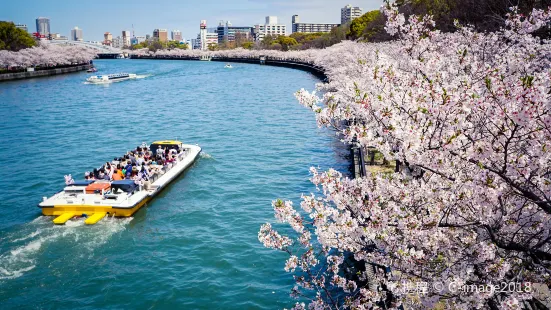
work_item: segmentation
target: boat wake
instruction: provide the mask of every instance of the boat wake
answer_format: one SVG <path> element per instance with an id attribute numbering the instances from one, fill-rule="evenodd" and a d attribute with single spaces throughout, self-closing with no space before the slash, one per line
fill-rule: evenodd
<path id="1" fill-rule="evenodd" d="M 113 83 L 113 81 L 108 81 L 96 82 L 92 83 L 92 82 L 85 81 L 84 83 L 83 81 L 83 84 L 88 85 L 104 85 Z"/>
<path id="2" fill-rule="evenodd" d="M 130 80 L 139 79 L 143 79 L 152 76 L 151 74 L 148 74 L 144 75 L 136 75 L 135 77 L 127 79 L 117 80 L 111 80 L 97 81 L 91 82 L 87 81 L 83 82 L 83 84 L 88 85 L 92 84 L 99 85 L 106 85 L 114 83 L 119 82 Z"/>
<path id="3" fill-rule="evenodd" d="M 25 225 L 18 231 L 5 238 L 2 243 L 8 247 L 2 247 L 2 253 L 0 253 L 0 283 L 3 281 L 17 278 L 34 269 L 39 263 L 38 258 L 46 248 L 55 247 L 61 247 L 71 257 L 92 253 L 97 247 L 107 243 L 112 236 L 126 229 L 132 218 L 106 218 L 92 226 L 84 224 L 84 218 L 69 221 L 63 226 L 52 225 L 52 217 L 46 217 L 42 216 Z"/>
<path id="4" fill-rule="evenodd" d="M 200 154 L 200 158 L 205 159 L 214 159 L 212 160 L 216 159 L 211 155 L 205 152 L 201 152 Z"/>

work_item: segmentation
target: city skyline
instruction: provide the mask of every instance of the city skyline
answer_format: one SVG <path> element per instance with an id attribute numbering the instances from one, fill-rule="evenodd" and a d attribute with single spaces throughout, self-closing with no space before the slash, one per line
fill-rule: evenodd
<path id="1" fill-rule="evenodd" d="M 50 19 L 52 33 L 59 33 L 68 37 L 71 31 L 77 24 L 84 33 L 84 41 L 102 41 L 104 33 L 109 31 L 116 36 L 121 35 L 123 30 L 132 31 L 133 24 L 135 36 L 151 35 L 154 29 L 177 29 L 181 31 L 182 37 L 189 40 L 196 37 L 199 31 L 200 20 L 206 19 L 209 27 L 215 27 L 220 20 L 228 21 L 237 26 L 253 26 L 257 24 L 263 24 L 266 16 L 277 16 L 280 23 L 286 25 L 290 35 L 291 29 L 291 17 L 296 14 L 301 16 L 301 22 L 316 23 L 340 23 L 341 15 L 341 8 L 348 4 L 361 7 L 365 12 L 379 8 L 383 0 L 304 0 L 299 2 L 291 0 L 235 0 L 230 2 L 218 0 L 209 0 L 198 3 L 180 3 L 175 0 L 164 2 L 162 6 L 152 6 L 147 3 L 138 3 L 126 0 L 116 2 L 101 0 L 94 2 L 94 6 L 88 8 L 81 14 L 75 14 L 74 2 L 63 0 L 45 2 L 29 1 L 24 4 L 14 2 L 2 3 L 0 13 L 0 20 L 6 20 L 21 24 L 34 25 L 37 17 L 46 17 Z M 35 27 L 29 27 L 29 32 L 35 32 Z M 100 23 L 95 16 L 101 16 Z"/>

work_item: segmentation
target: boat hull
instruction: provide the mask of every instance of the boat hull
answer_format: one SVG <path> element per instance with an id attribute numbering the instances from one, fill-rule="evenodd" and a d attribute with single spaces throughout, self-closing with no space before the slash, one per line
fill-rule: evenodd
<path id="1" fill-rule="evenodd" d="M 95 214 L 104 213 L 109 216 L 122 217 L 130 217 L 150 201 L 170 184 L 190 166 L 195 162 L 201 151 L 200 146 L 184 145 L 189 148 L 191 153 L 185 157 L 183 161 L 180 162 L 174 167 L 154 182 L 151 185 L 156 189 L 149 191 L 139 191 L 139 198 L 131 204 L 124 205 L 90 204 L 78 204 L 56 203 L 50 204 L 46 201 L 39 204 L 43 215 L 48 216 L 59 216 L 71 213 L 75 216 L 81 216 L 85 215 L 89 216 Z"/>

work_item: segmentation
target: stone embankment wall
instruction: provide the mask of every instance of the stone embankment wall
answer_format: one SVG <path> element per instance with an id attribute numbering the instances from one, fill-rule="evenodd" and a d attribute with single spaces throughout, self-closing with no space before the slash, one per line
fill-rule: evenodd
<path id="1" fill-rule="evenodd" d="M 225 57 L 212 57 L 210 61 L 243 63 L 258 64 L 273 66 L 276 66 L 292 68 L 309 72 L 321 79 L 322 81 L 326 80 L 327 76 L 322 68 L 309 63 L 291 60 L 280 59 L 268 57 L 262 60 L 258 57 L 243 58 Z M 185 60 L 200 61 L 200 57 L 176 56 L 146 56 L 130 55 L 130 59 L 150 59 L 173 60 Z"/>
<path id="2" fill-rule="evenodd" d="M 90 65 L 88 64 L 80 64 L 82 65 L 66 66 L 68 67 L 39 70 L 27 72 L 7 73 L 0 74 L 0 82 L 13 80 L 34 78 L 48 76 L 64 74 L 82 71 L 89 69 Z"/>

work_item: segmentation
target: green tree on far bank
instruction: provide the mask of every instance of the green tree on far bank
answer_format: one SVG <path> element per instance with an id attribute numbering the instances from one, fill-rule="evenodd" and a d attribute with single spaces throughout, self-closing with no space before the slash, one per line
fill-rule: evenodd
<path id="1" fill-rule="evenodd" d="M 276 42 L 276 38 L 273 38 L 275 37 L 271 35 L 267 35 L 262 39 L 261 44 L 263 48 L 269 48 Z"/>
<path id="2" fill-rule="evenodd" d="M 279 35 L 276 42 L 279 43 L 284 51 L 288 51 L 291 46 L 299 45 L 298 44 L 298 42 L 293 38 L 286 36 L 281 35 L 280 37 Z"/>
<path id="3" fill-rule="evenodd" d="M 178 41 L 170 41 L 164 42 L 156 40 L 151 40 L 153 41 L 145 41 L 131 46 L 131 49 L 135 50 L 138 49 L 147 48 L 152 51 L 155 51 L 163 49 L 188 49 L 189 45 L 186 43 L 181 43 Z"/>
<path id="4" fill-rule="evenodd" d="M 366 13 L 359 17 L 355 19 L 350 23 L 350 27 L 347 33 L 347 38 L 354 40 L 358 39 L 366 35 L 369 36 L 369 34 L 364 34 L 365 30 L 375 21 L 382 18 L 382 14 L 379 10 L 375 10 Z M 375 30 L 370 30 L 373 31 Z M 368 39 L 370 38 L 365 38 Z"/>
<path id="5" fill-rule="evenodd" d="M 252 42 L 245 42 L 240 46 L 243 47 L 245 49 L 252 49 L 254 47 L 254 43 Z"/>
<path id="6" fill-rule="evenodd" d="M 307 42 L 312 41 L 319 38 L 319 37 L 323 36 L 323 33 L 307 33 L 295 32 L 297 33 L 292 33 L 289 37 L 293 38 L 296 40 L 298 44 L 303 44 Z"/>
<path id="7" fill-rule="evenodd" d="M 11 22 L 0 21 L 0 50 L 18 51 L 22 49 L 32 47 L 37 44 L 34 38 L 30 34 L 23 30 L 15 27 L 15 24 Z"/>
<path id="8" fill-rule="evenodd" d="M 219 50 L 219 48 L 218 44 L 214 43 L 209 43 L 207 47 L 209 51 L 214 51 Z"/>

